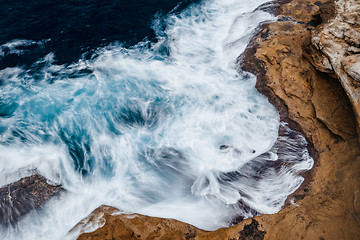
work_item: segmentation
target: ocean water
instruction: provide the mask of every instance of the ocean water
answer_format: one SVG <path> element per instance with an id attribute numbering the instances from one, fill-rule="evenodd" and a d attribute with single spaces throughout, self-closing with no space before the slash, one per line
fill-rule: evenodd
<path id="1" fill-rule="evenodd" d="M 0 29 L 4 32 L 0 39 L 0 186 L 6 185 L 36 171 L 55 183 L 61 184 L 67 191 L 59 197 L 50 201 L 41 209 L 32 212 L 12 227 L 0 227 L 0 239 L 62 239 L 75 237 L 67 235 L 68 231 L 97 207 L 103 204 L 114 206 L 125 212 L 178 219 L 206 230 L 213 230 L 231 225 L 238 216 L 250 217 L 256 214 L 271 214 L 280 210 L 288 196 L 298 188 L 303 180 L 301 173 L 311 168 L 313 164 L 304 138 L 279 120 L 278 112 L 255 88 L 255 76 L 237 70 L 236 59 L 244 50 L 256 28 L 261 22 L 276 20 L 273 16 L 256 8 L 266 0 L 140 1 L 49 1 L 27 3 L 3 1 L 3 18 L 0 22 Z"/>

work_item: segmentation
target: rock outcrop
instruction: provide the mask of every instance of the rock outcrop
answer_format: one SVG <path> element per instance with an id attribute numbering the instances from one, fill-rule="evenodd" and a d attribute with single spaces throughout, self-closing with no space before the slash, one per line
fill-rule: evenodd
<path id="1" fill-rule="evenodd" d="M 360 2 L 357 0 L 339 0 L 335 2 L 336 15 L 333 19 L 319 27 L 312 33 L 311 40 L 312 45 L 311 49 L 315 50 L 315 55 L 319 55 L 319 57 L 310 62 L 320 71 L 333 74 L 340 82 L 349 98 L 356 116 L 358 131 L 360 131 Z"/>
<path id="2" fill-rule="evenodd" d="M 249 240 L 253 239 L 260 240 L 264 239 L 266 232 L 262 230 L 257 221 L 253 219 L 249 219 L 245 220 L 234 227 L 219 230 L 212 232 L 207 232 L 185 223 L 172 219 L 166 219 L 146 216 L 139 214 L 121 214 L 121 210 L 108 206 L 101 206 L 95 210 L 86 218 L 79 223 L 70 231 L 69 236 L 75 235 L 82 233 L 78 239 L 81 240 L 89 240 L 87 239 L 98 240 L 112 239 L 121 240 L 155 239 L 188 240 L 192 239 L 215 240 L 229 239 L 238 240 Z M 100 227 L 95 231 L 96 227 Z"/>
<path id="3" fill-rule="evenodd" d="M 48 200 L 53 197 L 61 193 L 64 190 L 58 185 L 49 184 L 47 180 L 43 177 L 37 174 L 31 176 L 23 178 L 16 182 L 12 183 L 0 188 L 0 225 L 6 226 L 11 224 L 15 224 L 19 219 L 27 214 L 31 211 L 40 207 Z"/>
<path id="4" fill-rule="evenodd" d="M 359 11 L 357 7 L 360 2 L 355 0 L 340 0 L 336 2 L 325 0 L 294 0 L 283 5 L 269 4 L 262 7 L 279 14 L 278 21 L 262 25 L 244 53 L 238 58 L 243 70 L 255 73 L 258 79 L 256 86 L 259 91 L 268 97 L 270 102 L 278 108 L 282 120 L 287 122 L 302 132 L 313 146 L 314 168 L 307 173 L 305 182 L 293 195 L 289 196 L 287 205 L 278 213 L 271 215 L 263 215 L 245 220 L 231 227 L 211 232 L 206 232 L 184 223 L 173 220 L 147 217 L 136 214 L 131 215 L 113 214 L 118 210 L 99 208 L 95 213 L 96 219 L 100 219 L 100 228 L 90 233 L 83 233 L 78 239 L 237 239 L 356 239 L 360 234 L 360 147 L 355 126 L 359 126 L 359 115 L 357 78 L 358 74 L 358 37 Z M 76 227 L 78 231 L 92 224 L 91 217 Z M 338 28 L 334 26 L 335 21 L 341 22 Z"/>
<path id="5" fill-rule="evenodd" d="M 240 59 L 244 69 L 258 75 L 257 89 L 267 96 L 272 103 L 278 107 L 283 119 L 289 119 L 297 124 L 309 141 L 313 144 L 316 151 L 315 158 L 315 165 L 302 187 L 289 198 L 299 199 L 294 204 L 290 204 L 277 214 L 260 216 L 255 218 L 263 227 L 266 231 L 265 239 L 351 239 L 360 234 L 359 208 L 360 172 L 360 148 L 356 128 L 359 117 L 355 112 L 353 94 L 348 94 L 339 76 L 331 59 L 313 45 L 313 37 L 319 32 L 337 16 L 338 10 L 333 1 L 294 0 L 289 3 L 281 6 L 282 10 L 279 21 L 264 25 Z"/>

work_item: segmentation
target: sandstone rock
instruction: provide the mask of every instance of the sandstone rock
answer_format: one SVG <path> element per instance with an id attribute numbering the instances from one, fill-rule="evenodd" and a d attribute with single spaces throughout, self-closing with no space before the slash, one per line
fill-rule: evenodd
<path id="1" fill-rule="evenodd" d="M 355 27 L 360 27 L 360 15 L 357 13 L 360 11 L 359 7 L 357 10 L 356 8 L 353 12 L 349 12 L 342 14 L 342 16 L 345 22 L 346 22 L 354 26 Z"/>
<path id="2" fill-rule="evenodd" d="M 173 219 L 168 219 L 146 216 L 139 214 L 125 214 L 115 208 L 108 206 L 100 206 L 87 217 L 74 227 L 69 233 L 69 237 L 73 237 L 79 235 L 78 240 L 96 240 L 111 239 L 122 240 L 151 239 L 166 240 L 170 239 L 175 240 L 188 240 L 192 239 L 213 240 L 233 239 L 250 240 L 252 239 L 263 240 L 266 232 L 255 219 L 249 219 L 244 221 L 235 226 L 225 229 L 221 229 L 211 232 L 204 231 L 192 226 Z"/>
<path id="3" fill-rule="evenodd" d="M 340 61 L 348 55 L 347 49 L 358 50 L 344 41 L 345 35 L 341 28 L 334 30 L 343 39 L 337 38 L 327 30 L 326 37 L 322 34 L 324 27 L 335 20 L 326 19 L 316 29 L 308 27 L 305 22 L 293 22 L 292 30 L 285 30 L 278 21 L 265 25 L 263 31 L 275 33 L 265 39 L 261 37 L 261 32 L 254 39 L 240 60 L 247 71 L 257 74 L 257 88 L 268 97 L 270 102 L 276 105 L 278 109 L 290 119 L 298 123 L 306 136 L 313 144 L 318 154 L 312 174 L 306 178 L 305 183 L 293 196 L 298 201 L 293 205 L 289 205 L 277 214 L 260 216 L 255 218 L 266 230 L 265 239 L 352 239 L 360 233 L 359 207 L 360 171 L 360 148 L 355 127 L 356 123 L 354 101 L 349 102 L 349 94 L 355 94 L 345 87 L 339 79 L 338 70 L 344 69 Z M 316 50 L 306 52 L 306 48 L 301 50 L 300 46 L 309 44 L 312 31 L 311 46 L 307 50 Z M 293 19 L 291 8 L 284 6 L 288 14 L 287 19 Z M 321 8 L 327 1 L 315 1 L 307 4 L 317 4 Z M 292 54 L 282 51 L 276 51 L 276 49 L 290 49 Z M 298 10 L 294 10 L 295 17 L 299 17 Z M 298 86 L 293 88 L 287 89 L 292 84 Z M 304 16 L 303 19 L 311 19 L 311 16 Z M 301 55 L 308 55 L 305 60 Z M 321 72 L 314 69 L 320 68 Z M 330 68 L 334 70 L 332 75 Z"/>
<path id="4" fill-rule="evenodd" d="M 303 47 L 304 52 L 303 53 L 304 57 L 313 65 L 314 65 L 316 69 L 324 73 L 330 74 L 335 77 L 333 68 L 328 58 L 322 52 L 317 49 L 307 41 L 306 41 Z"/>
<path id="5" fill-rule="evenodd" d="M 341 83 L 350 100 L 357 119 L 357 127 L 360 134 L 360 87 L 359 83 L 360 75 L 359 57 L 357 55 L 360 44 L 360 32 L 358 19 L 360 18 L 360 2 L 355 0 L 336 0 L 336 17 L 322 26 L 318 30 L 313 32 L 311 43 L 318 50 L 315 55 L 319 55 L 319 50 L 325 56 L 314 58 L 312 64 L 320 71 L 324 72 L 324 66 L 323 59 L 327 58 L 334 71 L 335 74 Z"/>
<path id="6" fill-rule="evenodd" d="M 291 121 L 299 127 L 314 147 L 315 166 L 312 171 L 307 173 L 304 184 L 288 200 L 299 199 L 295 204 L 289 201 L 286 207 L 277 214 L 258 216 L 254 218 L 259 224 L 252 224 L 252 219 L 245 220 L 231 227 L 211 232 L 202 231 L 187 224 L 172 220 L 146 217 L 138 214 L 126 215 L 118 215 L 103 213 L 93 215 L 105 217 L 106 224 L 94 232 L 81 235 L 79 239 L 224 239 L 255 239 L 260 236 L 268 239 L 353 239 L 360 235 L 360 145 L 356 138 L 354 101 L 349 102 L 351 92 L 340 78 L 341 86 L 328 73 L 339 78 L 338 72 L 348 76 L 341 62 L 344 56 L 348 56 L 350 51 L 355 52 L 357 48 L 348 44 L 344 38 L 338 39 L 328 31 L 323 35 L 324 26 L 335 20 L 329 20 L 335 12 L 333 1 L 323 0 L 293 0 L 292 2 L 281 6 L 283 20 L 263 25 L 262 30 L 254 37 L 246 51 L 239 59 L 244 69 L 257 75 L 257 89 L 268 97 L 270 102 L 277 107 L 283 120 Z M 358 15 L 352 11 L 342 10 L 342 17 L 349 26 L 356 27 Z M 304 53 L 302 46 L 308 44 L 313 31 L 312 48 L 318 51 L 319 56 L 311 56 L 312 52 L 308 52 L 313 65 L 303 57 Z M 323 23 L 316 29 L 309 22 L 315 19 L 321 14 Z M 317 64 L 323 68 L 322 74 L 312 66 Z M 347 0 L 351 6 L 357 0 Z M 343 9 L 349 7 L 340 4 Z M 102 225 L 101 219 L 96 221 Z M 245 232 L 251 235 L 244 236 Z M 252 230 L 256 225 L 257 229 Z"/>
<path id="7" fill-rule="evenodd" d="M 56 185 L 49 184 L 47 180 L 43 177 L 37 174 L 31 176 L 23 178 L 16 182 L 12 183 L 0 188 L 0 224 L 5 225 L 13 224 L 17 222 L 20 218 L 27 214 L 31 211 L 40 207 L 48 200 L 52 197 L 58 195 L 63 190 L 60 186 Z"/>
<path id="8" fill-rule="evenodd" d="M 312 83 L 313 89 L 313 94 L 311 99 L 316 113 L 316 117 L 328 127 L 331 132 L 337 135 L 346 140 L 352 139 L 357 137 L 356 130 L 356 122 L 353 113 L 351 105 L 348 100 L 345 93 L 337 79 L 330 77 L 325 76 L 323 77 L 319 77 Z"/>
<path id="9" fill-rule="evenodd" d="M 360 48 L 359 48 L 352 46 L 348 46 L 346 49 L 346 51 L 350 53 L 351 54 L 356 54 L 360 53 Z"/>
<path id="10" fill-rule="evenodd" d="M 320 8 L 315 3 L 314 5 L 314 1 L 308 0 L 304 0 L 300 1 L 292 1 L 287 4 L 281 6 L 281 15 L 284 16 L 291 16 L 293 20 L 304 23 L 308 23 L 316 18 L 316 15 L 320 14 Z"/>
<path id="11" fill-rule="evenodd" d="M 120 210 L 109 206 L 101 206 L 94 211 L 90 216 L 78 224 L 75 228 L 71 230 L 70 234 L 78 232 L 82 234 L 78 239 L 91 239 L 95 240 L 97 239 L 101 240 L 106 239 L 128 240 L 133 239 L 189 239 L 195 237 L 197 233 L 202 231 L 192 226 L 184 224 L 178 221 L 171 219 L 164 219 L 146 216 L 138 214 L 115 214 Z M 97 230 L 93 233 L 86 233 L 95 225 L 101 227 L 96 230 L 96 228 L 91 231 Z M 105 222 L 113 228 L 103 227 Z"/>
<path id="12" fill-rule="evenodd" d="M 345 71 L 349 76 L 360 84 L 360 55 L 350 55 L 352 56 L 345 57 L 341 62 L 343 66 Z"/>
<path id="13" fill-rule="evenodd" d="M 319 2 L 315 2 L 314 4 L 319 6 L 320 8 L 320 16 L 323 23 L 327 23 L 330 20 L 335 16 L 335 5 L 333 1 L 320 2 L 319 0 Z"/>
<path id="14" fill-rule="evenodd" d="M 360 32 L 354 29 L 349 27 L 344 32 L 344 39 L 349 45 L 357 47 L 360 47 Z"/>

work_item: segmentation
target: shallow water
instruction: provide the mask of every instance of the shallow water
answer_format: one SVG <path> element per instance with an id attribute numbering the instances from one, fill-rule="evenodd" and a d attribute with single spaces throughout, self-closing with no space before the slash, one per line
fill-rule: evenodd
<path id="1" fill-rule="evenodd" d="M 236 72 L 236 59 L 245 48 L 259 22 L 275 20 L 273 16 L 255 9 L 266 1 L 210 0 L 193 3 L 189 1 L 182 7 L 155 12 L 149 18 L 155 36 L 138 39 L 138 44 L 132 45 L 133 39 L 115 41 L 111 38 L 86 51 L 83 56 L 74 61 L 76 54 L 64 59 L 58 58 L 58 49 L 47 46 L 49 39 L 40 35 L 38 39 L 8 41 L 1 46 L 0 53 L 4 66 L 8 63 L 9 51 L 21 61 L 21 57 L 32 51 L 29 46 L 41 47 L 45 49 L 34 63 L 28 58 L 18 66 L 7 65 L 0 73 L 0 185 L 4 185 L 29 174 L 35 169 L 41 174 L 56 183 L 60 183 L 68 191 L 59 199 L 53 199 L 43 209 L 30 214 L 13 227 L 1 229 L 0 236 L 6 239 L 62 239 L 71 228 L 100 204 L 112 205 L 126 212 L 135 212 L 153 216 L 174 218 L 207 230 L 213 230 L 230 225 L 237 216 L 251 217 L 255 214 L 276 212 L 280 210 L 289 194 L 295 191 L 303 180 L 299 173 L 312 167 L 313 162 L 306 148 L 307 144 L 304 138 L 280 122 L 276 109 L 260 94 L 255 90 L 255 77 L 249 74 Z M 284 130 L 278 138 L 279 126 Z"/>

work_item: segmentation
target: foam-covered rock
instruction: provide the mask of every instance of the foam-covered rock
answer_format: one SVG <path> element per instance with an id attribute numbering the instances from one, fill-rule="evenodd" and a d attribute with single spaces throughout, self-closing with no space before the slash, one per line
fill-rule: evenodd
<path id="1" fill-rule="evenodd" d="M 31 211 L 40 207 L 48 201 L 52 197 L 59 194 L 64 190 L 58 185 L 50 184 L 47 179 L 37 174 L 27 177 L 25 177 L 13 183 L 7 185 L 0 188 L 0 224 L 5 225 L 13 224 L 15 223 Z"/>

